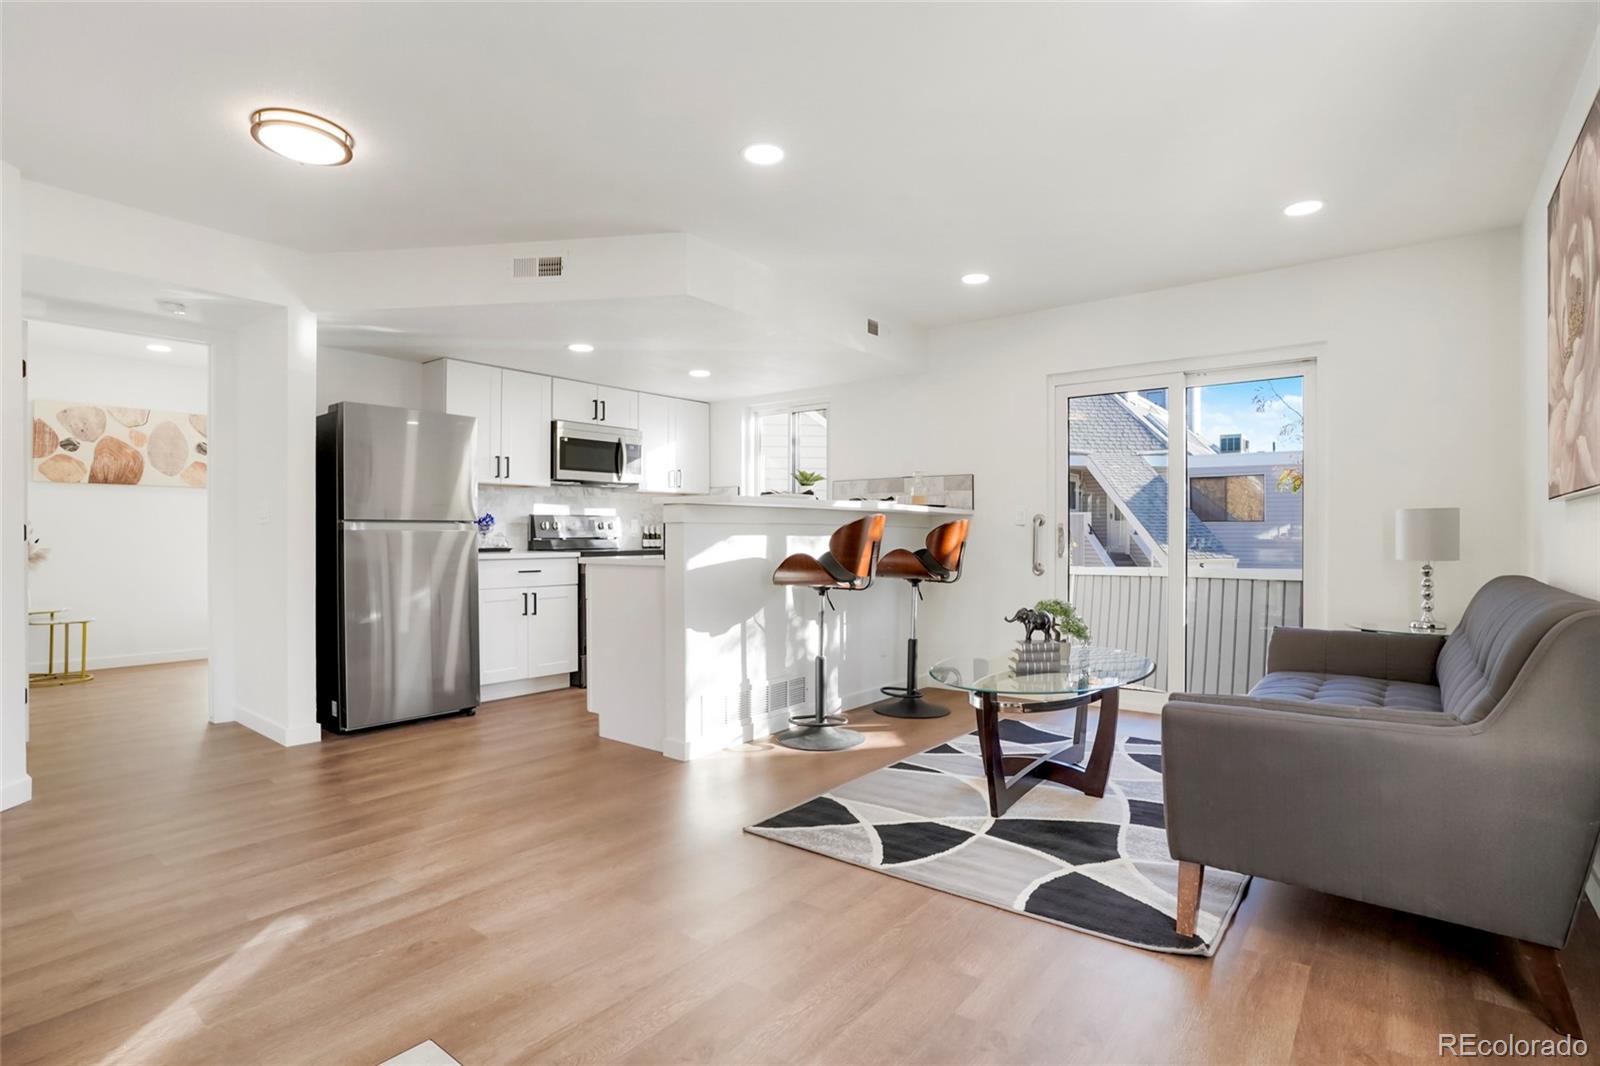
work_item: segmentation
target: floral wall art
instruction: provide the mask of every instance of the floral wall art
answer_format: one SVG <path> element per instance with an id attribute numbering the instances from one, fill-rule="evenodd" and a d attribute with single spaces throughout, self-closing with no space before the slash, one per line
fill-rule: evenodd
<path id="1" fill-rule="evenodd" d="M 1600 305 L 1600 141 L 1600 99 L 1598 95 L 1589 111 L 1548 207 L 1548 498 L 1554 499 L 1600 488 Z"/>
<path id="2" fill-rule="evenodd" d="M 207 482 L 207 415 L 40 399 L 33 403 L 32 478 L 41 482 L 165 486 L 205 489 Z"/>

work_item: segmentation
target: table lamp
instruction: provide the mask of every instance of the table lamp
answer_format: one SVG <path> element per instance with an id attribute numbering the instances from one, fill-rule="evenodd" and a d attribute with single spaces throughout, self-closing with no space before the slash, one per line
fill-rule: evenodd
<path id="1" fill-rule="evenodd" d="M 1414 508 L 1397 510 L 1395 520 L 1395 556 L 1398 561 L 1421 561 L 1421 612 L 1418 620 L 1410 622 L 1410 629 L 1419 632 L 1431 632 L 1443 628 L 1436 623 L 1432 612 L 1433 600 L 1432 563 L 1459 560 L 1460 529 L 1458 508 Z"/>

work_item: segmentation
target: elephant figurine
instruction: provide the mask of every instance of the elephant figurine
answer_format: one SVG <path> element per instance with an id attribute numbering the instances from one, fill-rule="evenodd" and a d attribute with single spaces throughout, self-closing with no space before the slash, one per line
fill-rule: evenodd
<path id="1" fill-rule="evenodd" d="M 1059 628 L 1053 616 L 1048 612 L 1024 607 L 1019 609 L 1011 616 L 1005 619 L 1006 622 L 1020 622 L 1025 628 L 1025 642 L 1032 642 L 1035 632 L 1041 634 L 1046 641 L 1053 640 L 1059 642 L 1061 638 Z"/>

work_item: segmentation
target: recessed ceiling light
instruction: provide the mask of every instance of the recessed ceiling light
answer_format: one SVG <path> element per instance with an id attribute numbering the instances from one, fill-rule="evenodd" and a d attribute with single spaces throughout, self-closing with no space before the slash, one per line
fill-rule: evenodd
<path id="1" fill-rule="evenodd" d="M 173 350 L 171 346 L 157 343 L 146 344 L 146 350 L 155 353 L 171 353 Z"/>
<path id="2" fill-rule="evenodd" d="M 1307 216 L 1319 212 L 1324 206 L 1323 201 L 1312 199 L 1293 203 L 1284 208 L 1283 212 L 1286 216 L 1293 217 Z"/>
<path id="3" fill-rule="evenodd" d="M 595 350 L 592 344 L 580 342 L 576 342 L 568 345 L 567 347 L 570 352 L 581 354 L 591 353 Z"/>
<path id="4" fill-rule="evenodd" d="M 160 309 L 178 317 L 187 317 L 187 309 L 184 304 L 174 301 L 158 301 L 157 305 Z"/>
<path id="5" fill-rule="evenodd" d="M 250 133 L 258 144 L 277 154 L 303 164 L 322 166 L 338 166 L 348 163 L 353 157 L 354 140 L 351 134 L 338 124 L 315 114 L 287 108 L 268 108 L 254 112 L 250 117 Z"/>
<path id="6" fill-rule="evenodd" d="M 743 149 L 742 155 L 747 162 L 759 166 L 771 166 L 781 161 L 785 156 L 784 150 L 775 144 L 759 143 L 750 145 Z"/>
<path id="7" fill-rule="evenodd" d="M 711 376 L 711 371 L 704 369 L 693 369 L 688 372 L 689 376 L 696 378 L 707 378 Z"/>
<path id="8" fill-rule="evenodd" d="M 990 281 L 990 276 L 985 273 L 970 273 L 962 276 L 960 280 L 964 284 L 971 286 L 983 285 Z"/>

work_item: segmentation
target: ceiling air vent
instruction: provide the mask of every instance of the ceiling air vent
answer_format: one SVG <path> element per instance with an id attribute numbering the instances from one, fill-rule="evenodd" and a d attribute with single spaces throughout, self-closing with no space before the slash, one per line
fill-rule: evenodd
<path id="1" fill-rule="evenodd" d="M 545 256 L 541 257 L 513 258 L 513 278 L 550 278 L 563 276 L 564 265 L 562 256 Z"/>
<path id="2" fill-rule="evenodd" d="M 880 334 L 880 326 L 878 320 L 871 318 L 867 318 L 866 331 L 868 335 L 877 336 Z"/>

